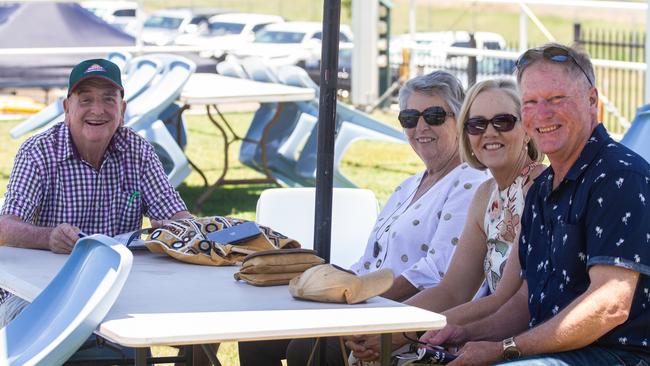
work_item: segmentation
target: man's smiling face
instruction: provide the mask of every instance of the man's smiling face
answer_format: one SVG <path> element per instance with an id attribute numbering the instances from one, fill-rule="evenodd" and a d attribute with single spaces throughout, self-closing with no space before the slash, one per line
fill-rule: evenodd
<path id="1" fill-rule="evenodd" d="M 65 122 L 69 129 L 73 140 L 78 149 L 82 150 L 94 146 L 105 149 L 109 143 L 117 129 L 123 124 L 124 112 L 126 105 L 122 98 L 120 90 L 113 84 L 99 78 L 92 78 L 82 82 L 64 102 L 65 116 Z"/>
<path id="2" fill-rule="evenodd" d="M 589 86 L 584 78 L 572 78 L 563 65 L 540 61 L 528 67 L 523 74 L 520 85 L 522 98 L 522 121 L 527 133 L 532 138 L 543 153 L 547 154 L 552 163 L 557 162 L 571 162 L 576 160 L 596 124 L 595 114 L 597 110 L 597 93 L 595 89 Z"/>

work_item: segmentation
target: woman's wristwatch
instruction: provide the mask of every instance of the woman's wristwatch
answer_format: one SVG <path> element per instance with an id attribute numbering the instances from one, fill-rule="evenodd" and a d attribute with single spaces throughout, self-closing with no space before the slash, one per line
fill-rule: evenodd
<path id="1" fill-rule="evenodd" d="M 505 339 L 502 341 L 503 345 L 503 358 L 506 360 L 512 360 L 521 357 L 521 352 L 518 348 L 514 340 L 514 336 L 509 338 Z"/>

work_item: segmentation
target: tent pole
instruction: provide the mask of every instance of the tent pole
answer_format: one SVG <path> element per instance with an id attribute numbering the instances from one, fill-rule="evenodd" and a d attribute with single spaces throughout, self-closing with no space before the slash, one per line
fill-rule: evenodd
<path id="1" fill-rule="evenodd" d="M 331 222 L 335 129 L 338 66 L 339 33 L 341 4 L 340 0 L 325 0 L 323 16 L 323 36 L 321 54 L 320 94 L 318 123 L 316 191 L 315 198 L 315 209 L 314 246 L 319 255 L 329 263 L 330 260 Z"/>

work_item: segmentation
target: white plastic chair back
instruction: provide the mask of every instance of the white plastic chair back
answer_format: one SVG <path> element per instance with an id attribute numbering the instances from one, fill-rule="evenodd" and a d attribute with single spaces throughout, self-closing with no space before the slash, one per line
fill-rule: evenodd
<path id="1" fill-rule="evenodd" d="M 118 297 L 131 269 L 133 257 L 127 248 L 113 239 L 102 235 L 93 235 L 79 240 L 70 256 L 60 271 L 45 289 L 12 321 L 4 328 L 0 329 L 0 364 L 12 366 L 16 365 L 40 365 L 44 366 L 61 365 L 68 360 L 100 324 Z"/>
<path id="2" fill-rule="evenodd" d="M 115 64 L 119 67 L 121 71 L 124 71 L 132 57 L 131 53 L 126 52 L 122 52 L 116 51 L 115 52 L 111 52 L 107 57 L 107 59 Z"/>
<path id="3" fill-rule="evenodd" d="M 157 117 L 172 103 L 180 96 L 184 86 L 193 72 L 195 71 L 196 65 L 191 61 L 182 57 L 174 55 L 159 54 L 154 56 L 159 59 L 165 64 L 163 73 L 158 80 L 139 96 L 126 106 L 125 125 L 134 129 L 139 128 L 141 124 L 151 120 L 143 117 Z"/>
<path id="4" fill-rule="evenodd" d="M 340 188 L 334 188 L 333 193 L 331 262 L 347 269 L 361 257 L 365 248 L 369 234 L 374 226 L 378 213 L 378 202 L 373 192 L 366 189 Z M 257 202 L 256 219 L 258 223 L 269 227 L 300 242 L 303 248 L 313 248 L 315 204 L 315 188 L 275 188 L 264 190 Z"/>
<path id="5" fill-rule="evenodd" d="M 166 127 L 163 121 L 156 120 L 150 124 L 148 123 L 143 123 L 141 128 L 136 129 L 136 132 L 152 144 L 162 163 L 169 181 L 173 187 L 178 187 L 191 172 L 191 168 L 188 159 Z"/>

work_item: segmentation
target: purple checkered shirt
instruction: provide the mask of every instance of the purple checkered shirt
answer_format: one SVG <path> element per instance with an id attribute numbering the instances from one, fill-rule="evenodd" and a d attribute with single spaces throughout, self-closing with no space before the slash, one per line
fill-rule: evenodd
<path id="1" fill-rule="evenodd" d="M 155 220 L 168 219 L 176 213 L 187 209 L 180 196 L 169 183 L 162 166 L 151 145 L 131 129 L 124 127 L 118 129 L 110 142 L 99 171 L 82 159 L 72 142 L 68 128 L 62 122 L 44 132 L 31 137 L 21 147 L 17 153 L 0 215 L 16 215 L 26 222 L 43 227 L 54 227 L 62 223 L 74 225 L 88 234 L 100 233 L 110 236 L 141 229 L 143 214 Z M 0 304 L 3 297 L 0 290 Z"/>

